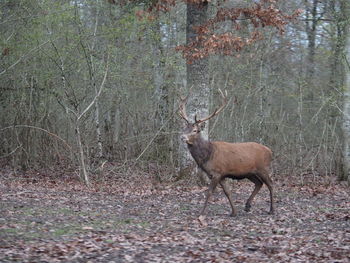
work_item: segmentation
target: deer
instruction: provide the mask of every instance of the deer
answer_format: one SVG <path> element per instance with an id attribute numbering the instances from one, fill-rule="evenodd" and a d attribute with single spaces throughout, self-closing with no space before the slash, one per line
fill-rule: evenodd
<path id="1" fill-rule="evenodd" d="M 251 203 L 264 184 L 268 187 L 270 195 L 270 207 L 269 214 L 273 214 L 274 210 L 273 183 L 270 177 L 270 167 L 272 159 L 272 153 L 271 149 L 261 144 L 254 142 L 233 143 L 222 141 L 213 141 L 207 140 L 202 137 L 201 132 L 204 128 L 205 122 L 217 115 L 224 109 L 228 102 L 226 90 L 224 94 L 219 88 L 222 100 L 221 106 L 215 109 L 213 113 L 202 119 L 197 119 L 197 115 L 194 116 L 194 121 L 190 121 L 186 113 L 186 103 L 190 93 L 184 98 L 180 96 L 180 100 L 178 113 L 185 121 L 185 126 L 181 138 L 187 145 L 189 151 L 199 168 L 205 172 L 210 179 L 210 183 L 207 191 L 204 205 L 199 216 L 205 216 L 209 200 L 218 184 L 222 187 L 224 193 L 228 200 L 232 210 L 230 216 L 236 216 L 237 214 L 230 192 L 227 178 L 234 180 L 248 179 L 255 184 L 255 188 L 246 202 L 244 211 L 249 212 L 251 208 Z"/>

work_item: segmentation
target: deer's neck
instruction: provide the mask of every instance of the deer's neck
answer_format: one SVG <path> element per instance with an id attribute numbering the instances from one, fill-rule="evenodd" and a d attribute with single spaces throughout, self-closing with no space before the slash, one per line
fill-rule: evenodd
<path id="1" fill-rule="evenodd" d="M 193 143 L 194 144 L 188 144 L 188 147 L 190 152 L 192 156 L 195 160 L 199 167 L 203 169 L 203 165 L 210 159 L 213 152 L 213 146 L 211 142 L 202 138 L 200 135 Z"/>

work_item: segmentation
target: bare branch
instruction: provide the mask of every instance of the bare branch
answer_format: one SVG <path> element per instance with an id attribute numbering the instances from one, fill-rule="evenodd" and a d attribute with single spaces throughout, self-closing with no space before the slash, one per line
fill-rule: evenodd
<path id="1" fill-rule="evenodd" d="M 51 136 L 52 136 L 63 142 L 65 146 L 71 150 L 72 147 L 63 139 L 57 135 L 47 130 L 40 127 L 33 126 L 29 125 L 13 125 L 15 126 L 10 126 L 0 129 L 0 131 L 4 131 L 8 129 L 21 128 L 27 128 L 36 129 L 44 132 Z"/>
<path id="2" fill-rule="evenodd" d="M 29 56 L 32 52 L 37 50 L 41 48 L 43 46 L 51 41 L 52 40 L 49 40 L 35 47 L 30 50 L 25 54 L 20 57 L 17 61 L 7 68 L 1 72 L 0 71 L 0 75 L 4 74 L 5 73 L 9 70 L 13 68 L 14 67 L 25 58 Z"/>
<path id="3" fill-rule="evenodd" d="M 78 116 L 77 120 L 79 121 L 94 104 L 101 93 L 107 76 L 109 67 L 109 53 L 107 57 L 106 68 L 105 73 L 99 89 L 95 96 L 91 102 L 79 116 Z"/>

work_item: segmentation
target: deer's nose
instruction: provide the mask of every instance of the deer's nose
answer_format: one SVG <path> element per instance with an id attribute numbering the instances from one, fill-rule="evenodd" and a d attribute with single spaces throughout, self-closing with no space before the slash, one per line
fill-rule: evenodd
<path id="1" fill-rule="evenodd" d="M 188 141 L 188 137 L 185 135 L 181 135 L 181 137 L 180 137 L 183 142 L 187 142 Z"/>

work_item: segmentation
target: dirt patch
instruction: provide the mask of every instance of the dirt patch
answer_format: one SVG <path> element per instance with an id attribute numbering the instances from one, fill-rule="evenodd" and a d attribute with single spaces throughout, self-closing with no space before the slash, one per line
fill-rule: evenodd
<path id="1" fill-rule="evenodd" d="M 250 213 L 243 212 L 245 202 L 254 186 L 248 182 L 235 183 L 233 194 L 239 216 L 233 218 L 229 217 L 230 209 L 227 201 L 221 189 L 217 190 L 208 208 L 208 215 L 204 218 L 198 218 L 199 211 L 204 201 L 205 188 L 179 186 L 152 183 L 152 178 L 145 178 L 131 185 L 125 185 L 123 181 L 95 185 L 89 189 L 77 182 L 38 181 L 5 179 L 0 180 L 0 262 L 243 262 L 350 262 L 350 199 L 349 188 L 341 184 L 299 186 L 276 184 L 277 213 L 272 216 L 267 214 L 269 207 L 268 191 L 266 187 L 257 195 Z"/>

